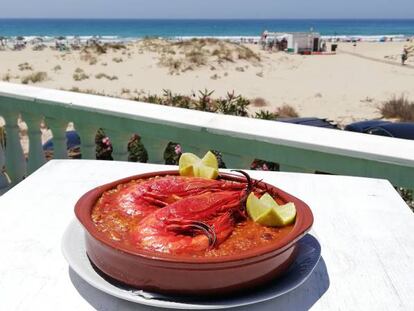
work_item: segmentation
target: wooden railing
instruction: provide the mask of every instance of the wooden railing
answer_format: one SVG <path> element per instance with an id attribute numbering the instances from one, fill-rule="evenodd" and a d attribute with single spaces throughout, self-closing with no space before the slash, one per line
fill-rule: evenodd
<path id="1" fill-rule="evenodd" d="M 46 162 L 42 150 L 39 126 L 43 120 L 51 128 L 54 138 L 55 158 L 67 158 L 65 132 L 68 121 L 73 121 L 82 141 L 81 150 L 83 159 L 95 159 L 95 136 L 97 128 L 103 128 L 112 141 L 114 150 L 113 156 L 115 160 L 127 160 L 127 141 L 132 133 L 139 133 L 148 152 L 150 163 L 164 163 L 163 152 L 169 141 L 180 142 L 184 151 L 201 155 L 210 149 L 220 150 L 228 168 L 248 168 L 253 159 L 257 158 L 279 163 L 281 171 L 312 172 L 316 171 L 337 174 L 383 178 L 387 179 L 396 186 L 414 188 L 414 145 L 413 141 L 320 128 L 195 111 L 112 98 L 61 91 L 7 83 L 0 83 L 0 114 L 6 119 L 7 143 L 5 159 L 7 172 L 15 184 Z M 19 140 L 19 129 L 16 122 L 19 114 L 27 124 L 30 146 L 28 160 L 24 159 Z"/>

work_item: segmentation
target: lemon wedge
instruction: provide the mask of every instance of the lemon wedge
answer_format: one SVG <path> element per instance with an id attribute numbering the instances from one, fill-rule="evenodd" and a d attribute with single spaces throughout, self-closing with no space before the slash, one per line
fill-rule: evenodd
<path id="1" fill-rule="evenodd" d="M 192 176 L 205 178 L 212 179 L 216 179 L 219 173 L 218 168 L 218 162 L 216 156 L 209 150 L 202 159 L 192 153 L 183 153 L 180 158 L 179 163 L 179 171 L 181 176 Z"/>
<path id="2" fill-rule="evenodd" d="M 246 204 L 248 214 L 252 219 L 254 221 L 262 225 L 273 227 L 280 227 L 292 224 L 295 220 L 296 216 L 296 209 L 294 203 L 288 203 L 282 206 L 278 205 L 272 197 L 267 193 L 263 195 L 260 199 L 256 197 L 254 193 L 251 193 L 248 197 Z"/>
<path id="3" fill-rule="evenodd" d="M 269 207 L 275 207 L 280 206 L 273 198 L 270 194 L 266 193 L 260 198 L 260 202 L 261 202 L 265 205 Z"/>

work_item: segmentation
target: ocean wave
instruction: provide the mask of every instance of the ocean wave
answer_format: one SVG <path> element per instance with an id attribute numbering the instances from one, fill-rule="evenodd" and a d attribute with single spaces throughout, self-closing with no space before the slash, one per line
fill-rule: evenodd
<path id="1" fill-rule="evenodd" d="M 389 35 L 386 34 L 382 35 L 322 35 L 321 37 L 326 40 L 349 41 L 379 42 L 384 41 L 405 41 L 408 39 L 412 39 L 413 37 L 400 34 L 395 34 Z M 69 36 L 62 36 L 66 41 L 79 40 L 83 42 L 93 39 L 104 43 L 121 42 L 131 42 L 144 39 L 147 36 L 137 36 L 125 37 L 114 35 L 106 35 L 102 36 L 90 35 L 85 35 L 79 36 L 71 35 Z M 213 38 L 221 40 L 225 40 L 241 42 L 257 42 L 260 40 L 260 36 L 230 35 L 232 36 L 212 36 L 204 35 L 202 36 L 155 36 L 153 37 L 174 40 L 190 40 L 195 38 L 200 39 Z M 37 36 L 31 35 L 29 36 L 22 36 L 25 41 L 29 42 L 40 39 L 45 42 L 53 42 L 60 36 L 52 36 L 48 35 L 44 36 Z M 7 37 L 5 38 L 16 41 L 17 36 Z"/>

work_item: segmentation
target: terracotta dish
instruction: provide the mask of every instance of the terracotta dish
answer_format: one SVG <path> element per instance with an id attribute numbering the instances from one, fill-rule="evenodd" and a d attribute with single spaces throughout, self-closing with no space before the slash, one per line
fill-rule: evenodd
<path id="1" fill-rule="evenodd" d="M 295 223 L 287 234 L 265 246 L 258 247 L 239 254 L 220 257 L 185 257 L 140 250 L 117 243 L 98 230 L 91 218 L 92 211 L 96 203 L 103 193 L 117 186 L 134 180 L 151 178 L 157 176 L 178 175 L 178 171 L 163 171 L 133 176 L 110 183 L 93 189 L 82 196 L 76 204 L 75 211 L 77 217 L 85 229 L 86 239 L 86 249 L 88 256 L 94 265 L 105 274 L 118 281 L 143 290 L 171 294 L 197 295 L 226 294 L 258 286 L 276 278 L 285 272 L 296 257 L 297 251 L 296 243 L 309 231 L 313 223 L 313 216 L 311 210 L 305 203 L 289 194 L 271 185 L 261 182 L 257 183 L 256 188 L 264 189 L 284 203 L 291 202 L 295 203 L 297 214 Z M 244 177 L 240 175 L 221 173 L 220 178 L 233 181 L 244 182 Z"/>

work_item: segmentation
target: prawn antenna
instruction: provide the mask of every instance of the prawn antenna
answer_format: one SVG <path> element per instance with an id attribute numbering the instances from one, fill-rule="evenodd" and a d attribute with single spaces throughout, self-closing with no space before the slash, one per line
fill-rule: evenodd
<path id="1" fill-rule="evenodd" d="M 246 192 L 249 193 L 251 192 L 256 183 L 253 183 L 251 177 L 245 171 L 239 170 L 231 170 L 231 171 L 239 173 L 243 175 L 246 179 L 247 185 Z"/>

